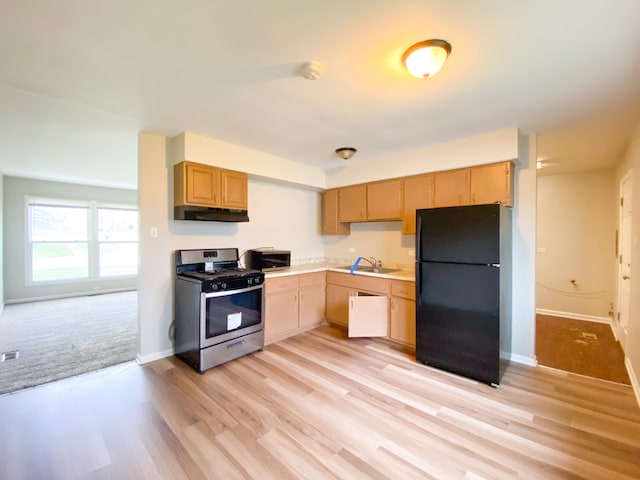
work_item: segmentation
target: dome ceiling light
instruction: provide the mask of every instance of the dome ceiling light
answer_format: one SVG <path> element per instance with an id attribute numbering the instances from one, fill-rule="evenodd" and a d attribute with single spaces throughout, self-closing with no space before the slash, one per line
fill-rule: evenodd
<path id="1" fill-rule="evenodd" d="M 348 160 L 354 156 L 357 151 L 355 148 L 351 147 L 343 147 L 336 149 L 335 152 L 338 156 L 344 160 Z"/>
<path id="2" fill-rule="evenodd" d="M 323 69 L 323 65 L 319 62 L 315 61 L 311 61 L 303 64 L 301 68 L 301 74 L 305 79 L 312 80 L 317 80 L 322 75 Z"/>
<path id="3" fill-rule="evenodd" d="M 402 63 L 412 75 L 418 78 L 427 78 L 436 74 L 443 66 L 451 51 L 451 46 L 447 41 L 439 39 L 431 39 L 414 44 L 402 55 Z"/>

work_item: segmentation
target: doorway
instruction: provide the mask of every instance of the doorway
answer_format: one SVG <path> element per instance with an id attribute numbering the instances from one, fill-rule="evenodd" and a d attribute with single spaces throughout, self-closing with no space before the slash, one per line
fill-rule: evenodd
<path id="1" fill-rule="evenodd" d="M 626 344 L 630 313 L 631 285 L 632 221 L 632 187 L 633 171 L 631 169 L 620 181 L 619 229 L 617 246 L 619 244 L 618 259 L 618 273 L 617 277 L 618 285 L 617 314 L 614 318 L 614 326 L 616 334 L 622 348 L 626 351 Z"/>
<path id="2" fill-rule="evenodd" d="M 605 170 L 553 174 L 538 172 L 536 287 L 536 301 L 537 325 L 536 352 L 539 364 L 585 375 L 603 377 L 588 372 L 606 371 L 612 368 L 617 374 L 606 379 L 613 381 L 626 375 L 623 352 L 614 336 L 615 330 L 614 315 L 618 301 L 617 277 L 618 273 L 618 259 L 616 231 L 618 227 L 618 187 L 614 168 Z"/>

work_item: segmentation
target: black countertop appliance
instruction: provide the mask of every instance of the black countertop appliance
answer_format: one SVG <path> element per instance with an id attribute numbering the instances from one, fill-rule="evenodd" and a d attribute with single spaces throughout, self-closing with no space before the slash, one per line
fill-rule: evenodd
<path id="1" fill-rule="evenodd" d="M 499 384 L 511 353 L 511 209 L 497 204 L 438 208 L 417 210 L 416 221 L 416 357 L 420 362 L 495 386 Z"/>

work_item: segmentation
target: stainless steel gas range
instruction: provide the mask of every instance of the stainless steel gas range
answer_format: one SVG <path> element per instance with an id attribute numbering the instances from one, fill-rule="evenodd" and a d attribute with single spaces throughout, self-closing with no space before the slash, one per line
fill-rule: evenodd
<path id="1" fill-rule="evenodd" d="M 223 248 L 202 250 L 179 250 L 175 252 L 176 264 L 175 299 L 175 349 L 177 356 L 200 372 L 245 355 L 262 349 L 264 345 L 264 275 L 261 271 L 239 268 L 238 248 Z"/>

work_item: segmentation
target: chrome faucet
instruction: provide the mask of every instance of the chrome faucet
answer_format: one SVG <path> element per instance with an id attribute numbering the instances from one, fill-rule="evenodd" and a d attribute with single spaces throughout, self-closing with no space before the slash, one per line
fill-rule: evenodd
<path id="1" fill-rule="evenodd" d="M 359 258 L 362 260 L 364 260 L 371 264 L 372 268 L 379 268 L 381 267 L 381 263 L 380 261 L 378 266 L 378 261 L 373 257 L 367 257 L 369 258 L 361 257 Z"/>
<path id="2" fill-rule="evenodd" d="M 355 271 L 359 265 L 360 261 L 364 260 L 368 262 L 373 267 L 371 267 L 374 272 L 381 268 L 382 268 L 382 263 L 381 261 L 377 261 L 374 257 L 367 257 L 369 258 L 362 257 L 358 257 L 352 266 L 350 270 L 351 275 L 355 275 Z"/>

